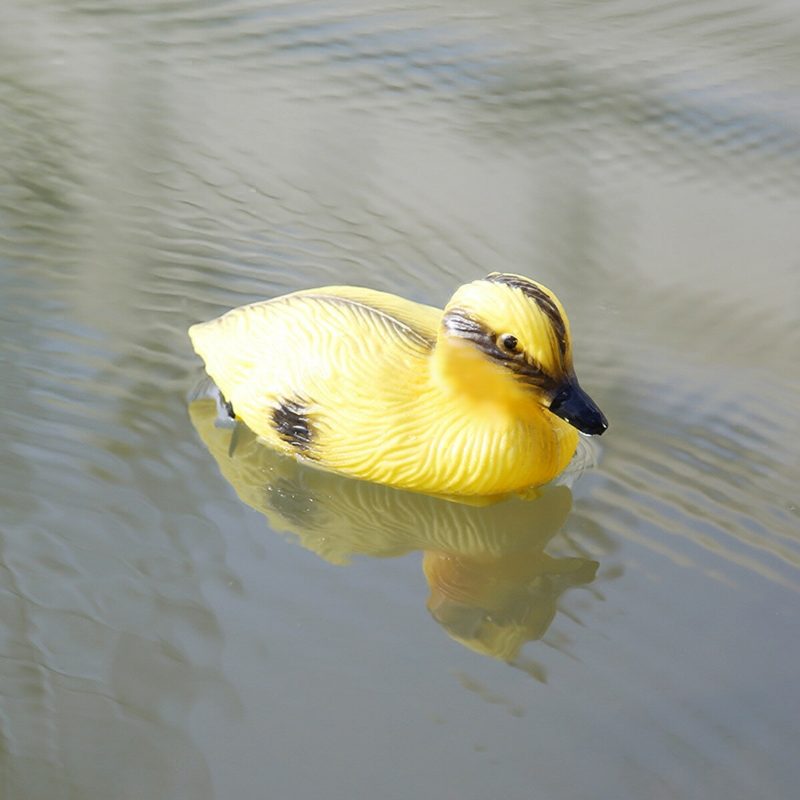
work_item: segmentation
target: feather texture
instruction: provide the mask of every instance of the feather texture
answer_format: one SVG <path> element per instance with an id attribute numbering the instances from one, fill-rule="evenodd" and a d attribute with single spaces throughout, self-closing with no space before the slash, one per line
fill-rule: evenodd
<path id="1" fill-rule="evenodd" d="M 504 330 L 503 302 L 520 338 L 539 362 L 570 370 L 564 361 L 568 348 L 561 341 L 569 330 L 557 300 L 529 298 L 516 286 L 488 280 L 482 282 L 491 312 L 489 321 L 481 317 L 480 294 L 475 288 L 450 301 L 477 320 L 469 341 L 446 329 L 442 310 L 369 289 L 339 286 L 304 291 L 235 309 L 212 321 L 193 326 L 189 332 L 194 348 L 234 413 L 269 445 L 325 468 L 382 483 L 443 495 L 494 495 L 523 490 L 550 480 L 566 466 L 577 445 L 577 434 L 570 425 L 547 411 L 543 388 L 519 382 L 532 373 L 519 356 L 496 358 L 497 346 L 476 346 L 475 340 Z M 554 317 L 560 325 L 557 336 L 553 334 Z"/>

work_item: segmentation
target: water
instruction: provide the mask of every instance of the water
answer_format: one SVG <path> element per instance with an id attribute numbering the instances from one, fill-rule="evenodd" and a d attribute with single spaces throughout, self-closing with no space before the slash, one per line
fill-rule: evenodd
<path id="1" fill-rule="evenodd" d="M 0 791 L 7 800 L 178 798 L 714 798 L 794 798 L 799 777 L 796 666 L 800 657 L 800 411 L 800 225 L 800 16 L 794 3 L 614 2 L 383 5 L 349 2 L 10 2 L 0 9 Z M 457 284 L 496 270 L 523 272 L 553 287 L 571 315 L 580 380 L 611 420 L 594 468 L 536 502 L 472 509 L 309 472 L 263 451 L 245 436 L 229 456 L 230 432 L 210 426 L 207 406 L 185 402 L 201 370 L 184 333 L 188 325 L 239 304 L 308 286 L 352 282 L 443 305 Z"/>

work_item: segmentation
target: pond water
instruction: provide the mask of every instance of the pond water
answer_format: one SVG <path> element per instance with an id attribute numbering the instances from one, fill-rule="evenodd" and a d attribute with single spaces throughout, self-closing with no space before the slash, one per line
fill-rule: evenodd
<path id="1" fill-rule="evenodd" d="M 330 798 L 590 799 L 795 797 L 800 776 L 800 495 L 800 14 L 794 2 L 582 2 L 412 3 L 114 0 L 3 0 L 0 18 L 0 795 L 6 800 Z M 186 327 L 237 305 L 304 287 L 334 283 L 365 285 L 442 306 L 458 285 L 496 270 L 524 273 L 555 289 L 571 316 L 578 375 L 611 422 L 584 473 L 531 502 L 472 508 L 309 471 L 213 424 L 209 403 L 186 401 L 202 369 L 187 340 Z"/>

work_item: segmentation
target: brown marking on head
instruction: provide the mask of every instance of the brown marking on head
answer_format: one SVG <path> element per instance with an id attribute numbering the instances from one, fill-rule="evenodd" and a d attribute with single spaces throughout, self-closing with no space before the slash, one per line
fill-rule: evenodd
<path id="1" fill-rule="evenodd" d="M 445 313 L 442 321 L 443 327 L 449 335 L 470 341 L 488 357 L 512 371 L 518 378 L 528 384 L 547 390 L 554 388 L 558 382 L 556 378 L 548 374 L 535 359 L 523 352 L 510 352 L 503 348 L 498 341 L 498 332 L 491 330 L 465 310 L 458 308 L 450 308 Z"/>
<path id="2" fill-rule="evenodd" d="M 562 358 L 566 357 L 568 342 L 567 330 L 565 322 L 556 304 L 543 288 L 534 282 L 521 276 L 502 273 L 492 273 L 484 279 L 488 282 L 505 285 L 521 291 L 528 297 L 533 300 L 549 320 L 556 338 Z"/>

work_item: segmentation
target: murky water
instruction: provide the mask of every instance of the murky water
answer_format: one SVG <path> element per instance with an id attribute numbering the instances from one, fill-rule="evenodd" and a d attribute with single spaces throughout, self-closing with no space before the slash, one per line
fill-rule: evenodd
<path id="1" fill-rule="evenodd" d="M 0 794 L 5 800 L 199 798 L 714 798 L 795 798 L 798 784 L 800 620 L 800 15 L 794 2 L 637 2 L 388 4 L 350 2 L 3 0 L 0 19 Z M 556 289 L 571 316 L 580 378 L 611 420 L 594 468 L 535 502 L 470 508 L 311 472 L 265 451 L 245 436 L 230 453 L 230 432 L 212 426 L 208 404 L 185 401 L 201 369 L 184 333 L 188 325 L 249 301 L 328 282 L 360 284 L 443 305 L 456 285 L 494 270 L 522 271 Z"/>

